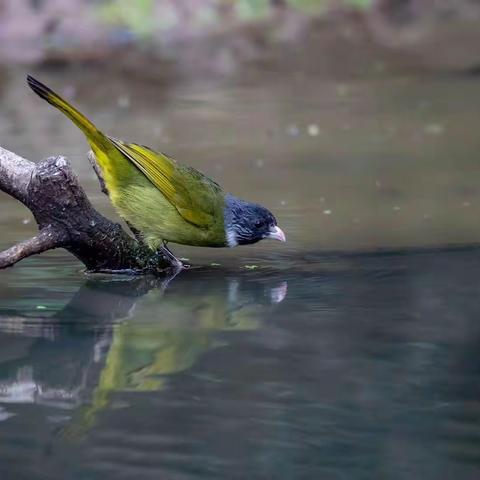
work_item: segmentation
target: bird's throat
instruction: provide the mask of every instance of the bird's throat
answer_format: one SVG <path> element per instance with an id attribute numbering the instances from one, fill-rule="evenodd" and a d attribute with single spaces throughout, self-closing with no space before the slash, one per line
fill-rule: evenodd
<path id="1" fill-rule="evenodd" d="M 237 246 L 238 245 L 237 236 L 234 230 L 230 228 L 227 228 L 226 231 L 226 235 L 227 243 L 228 247 L 232 248 Z"/>

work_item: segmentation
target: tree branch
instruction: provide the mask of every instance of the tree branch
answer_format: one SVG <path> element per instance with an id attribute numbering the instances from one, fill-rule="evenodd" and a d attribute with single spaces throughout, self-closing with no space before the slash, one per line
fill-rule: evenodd
<path id="1" fill-rule="evenodd" d="M 25 204 L 27 197 L 27 191 L 31 176 L 35 167 L 35 164 L 7 150 L 0 147 L 0 189 L 21 202 Z"/>
<path id="2" fill-rule="evenodd" d="M 36 164 L 0 147 L 0 189 L 26 205 L 32 212 L 41 232 L 36 236 L 11 248 L 0 254 L 0 268 L 11 266 L 23 258 L 55 248 L 63 247 L 81 260 L 89 271 L 100 272 L 157 273 L 166 269 L 179 268 L 162 250 L 155 252 L 126 233 L 119 224 L 115 224 L 98 213 L 91 204 L 67 161 L 61 156 L 48 159 Z M 108 193 L 102 181 L 100 170 L 96 169 L 103 191 Z"/>
<path id="3" fill-rule="evenodd" d="M 99 181 L 102 193 L 103 193 L 108 196 L 109 196 L 109 194 L 103 175 L 99 166 L 96 160 L 94 153 L 90 150 L 87 155 L 87 157 Z"/>
<path id="4" fill-rule="evenodd" d="M 2 269 L 13 265 L 19 261 L 30 256 L 63 246 L 65 240 L 65 236 L 63 232 L 55 231 L 50 227 L 46 227 L 37 235 L 25 241 L 18 244 L 3 252 L 0 252 L 0 269 Z"/>

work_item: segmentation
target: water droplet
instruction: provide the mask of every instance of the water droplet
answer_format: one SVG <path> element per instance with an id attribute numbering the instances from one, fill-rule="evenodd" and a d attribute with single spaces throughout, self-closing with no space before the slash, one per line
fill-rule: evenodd
<path id="1" fill-rule="evenodd" d="M 286 133 L 291 136 L 298 136 L 300 132 L 300 131 L 297 125 L 293 124 L 286 127 Z"/>
<path id="2" fill-rule="evenodd" d="M 441 124 L 433 123 L 425 126 L 424 130 L 426 134 L 434 136 L 438 136 L 444 133 L 445 131 L 445 126 Z"/>
<path id="3" fill-rule="evenodd" d="M 307 130 L 309 135 L 314 137 L 319 135 L 320 131 L 319 127 L 315 124 L 310 124 Z"/>
<path id="4" fill-rule="evenodd" d="M 129 108 L 131 103 L 130 101 L 130 97 L 127 95 L 120 95 L 117 100 L 117 105 L 121 108 L 125 108 L 123 109 Z"/>

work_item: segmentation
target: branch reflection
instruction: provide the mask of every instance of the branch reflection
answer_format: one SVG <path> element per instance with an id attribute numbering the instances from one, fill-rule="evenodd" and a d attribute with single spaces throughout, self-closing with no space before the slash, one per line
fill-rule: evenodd
<path id="1" fill-rule="evenodd" d="M 111 405 L 114 392 L 140 392 L 161 390 L 169 383 L 169 376 L 189 370 L 207 351 L 227 345 L 220 332 L 257 330 L 287 295 L 287 283 L 278 278 L 249 273 L 220 276 L 208 271 L 197 270 L 172 278 L 161 279 L 144 277 L 122 278 L 109 278 L 101 277 L 89 279 L 61 311 L 52 317 L 31 317 L 15 311 L 0 311 L 0 344 L 5 345 L 0 352 L 0 404 L 37 403 L 75 411 L 65 426 L 67 435 L 80 435 L 93 425 L 99 413 Z M 11 414 L 7 409 L 0 410 L 1 417 L 7 419 Z"/>

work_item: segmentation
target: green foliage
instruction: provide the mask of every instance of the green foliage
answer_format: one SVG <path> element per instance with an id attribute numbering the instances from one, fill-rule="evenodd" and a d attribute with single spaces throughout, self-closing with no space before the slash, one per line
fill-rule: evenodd
<path id="1" fill-rule="evenodd" d="M 157 0 L 105 0 L 98 9 L 100 18 L 106 23 L 123 27 L 140 37 L 150 36 L 155 30 L 167 29 L 178 25 L 179 19 L 177 7 L 174 3 L 164 2 Z M 249 21 L 261 19 L 267 17 L 271 11 L 271 0 L 221 0 L 221 2 L 205 1 L 205 5 L 196 9 L 193 14 L 193 23 L 202 26 L 211 25 L 220 20 L 217 10 L 219 3 L 233 5 L 235 13 L 239 21 Z M 319 15 L 333 2 L 330 0 L 287 0 L 288 6 L 306 15 Z M 363 9 L 368 8 L 372 5 L 373 0 L 340 0 L 345 5 Z"/>
<path id="2" fill-rule="evenodd" d="M 269 11 L 269 0 L 237 0 L 235 7 L 238 17 L 245 20 L 256 19 L 264 17 L 268 15 Z"/>
<path id="3" fill-rule="evenodd" d="M 363 9 L 367 9 L 371 7 L 373 4 L 373 0 L 344 0 L 344 1 L 347 5 L 351 5 L 351 6 Z"/>
<path id="4" fill-rule="evenodd" d="M 154 0 L 138 0 L 134 1 L 128 0 L 110 0 L 99 8 L 99 16 L 107 23 L 124 26 L 139 36 L 147 36 L 152 33 L 155 23 L 153 14 Z"/>
<path id="5" fill-rule="evenodd" d="M 307 14 L 318 14 L 325 10 L 329 5 L 333 5 L 331 0 L 287 0 L 289 6 Z M 341 0 L 343 4 L 354 7 L 364 9 L 369 8 L 373 4 L 373 0 Z"/>
<path id="6" fill-rule="evenodd" d="M 289 6 L 307 14 L 317 14 L 324 10 L 327 6 L 330 0 L 288 0 Z"/>

